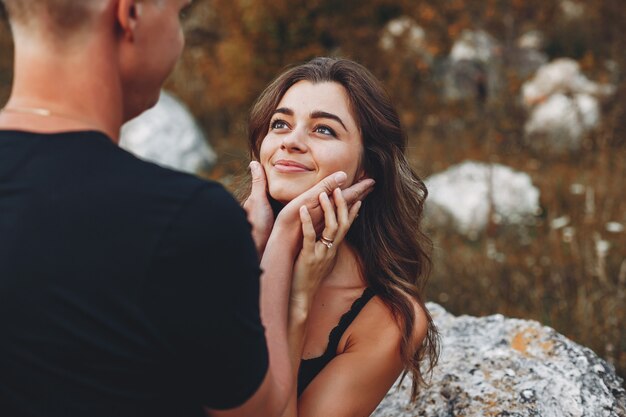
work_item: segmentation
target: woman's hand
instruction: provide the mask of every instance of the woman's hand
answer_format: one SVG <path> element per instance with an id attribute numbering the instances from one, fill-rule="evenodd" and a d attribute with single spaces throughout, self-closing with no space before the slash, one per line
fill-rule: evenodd
<path id="1" fill-rule="evenodd" d="M 306 316 L 321 280 L 331 272 L 335 264 L 338 247 L 343 241 L 361 206 L 361 201 L 357 201 L 349 208 L 341 190 L 337 187 L 333 192 L 333 203 L 325 192 L 319 195 L 319 202 L 324 214 L 324 228 L 319 240 L 312 219 L 306 206 L 300 207 L 300 217 L 302 225 L 303 239 L 303 246 L 295 262 L 291 293 L 291 302 L 292 308 Z"/>
<path id="2" fill-rule="evenodd" d="M 260 163 L 256 161 L 252 161 L 249 166 L 252 178 L 251 189 L 251 193 L 244 203 L 243 207 L 247 214 L 247 218 L 252 226 L 252 236 L 260 258 L 262 258 L 263 253 L 274 224 L 274 215 L 267 196 L 266 178 L 264 170 Z"/>

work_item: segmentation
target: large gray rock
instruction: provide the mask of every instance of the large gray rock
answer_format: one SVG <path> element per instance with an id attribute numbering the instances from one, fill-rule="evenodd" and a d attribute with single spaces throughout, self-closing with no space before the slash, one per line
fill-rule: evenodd
<path id="1" fill-rule="evenodd" d="M 428 306 L 442 335 L 442 350 L 439 364 L 434 371 L 430 386 L 423 390 L 416 404 L 408 405 L 410 382 L 408 378 L 397 388 L 392 388 L 372 416 L 384 417 L 505 416 L 528 417 L 626 417 L 626 392 L 611 366 L 588 349 L 573 342 L 550 328 L 533 321 L 505 318 L 501 314 L 480 318 L 465 316 L 455 317 L 438 305 L 429 302 Z"/>
<path id="2" fill-rule="evenodd" d="M 214 151 L 209 145 L 203 132 L 186 106 L 172 95 L 162 90 L 158 103 L 152 108 L 125 124 L 122 128 L 120 143 L 121 147 L 141 158 L 169 168 L 191 173 L 209 169 L 216 163 L 217 157 Z"/>

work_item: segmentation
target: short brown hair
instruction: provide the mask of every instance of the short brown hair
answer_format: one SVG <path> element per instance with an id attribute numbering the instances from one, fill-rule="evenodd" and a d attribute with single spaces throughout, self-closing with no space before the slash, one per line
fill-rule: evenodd
<path id="1" fill-rule="evenodd" d="M 16 23 L 25 24 L 29 23 L 34 16 L 41 15 L 47 16 L 49 23 L 54 29 L 73 30 L 89 22 L 94 3 L 98 2 L 103 0 L 1 0 L 6 10 L 9 20 L 12 24 Z"/>

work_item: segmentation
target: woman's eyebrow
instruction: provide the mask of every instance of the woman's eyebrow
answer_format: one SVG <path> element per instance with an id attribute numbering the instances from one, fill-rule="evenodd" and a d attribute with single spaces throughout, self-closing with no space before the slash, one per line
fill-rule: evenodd
<path id="1" fill-rule="evenodd" d="M 328 112 L 322 111 L 313 111 L 310 115 L 311 119 L 324 118 L 331 119 L 336 121 L 341 124 L 345 131 L 348 132 L 350 131 L 347 128 L 340 117 L 334 114 Z M 276 113 L 284 114 L 290 116 L 294 116 L 294 111 L 291 109 L 282 107 L 275 110 L 273 114 L 278 114 Z"/>
<path id="2" fill-rule="evenodd" d="M 294 115 L 294 111 L 288 108 L 279 108 L 275 110 L 273 114 L 279 113 L 284 114 L 289 116 L 293 116 Z"/>
<path id="3" fill-rule="evenodd" d="M 316 118 L 325 118 L 334 120 L 341 124 L 345 131 L 348 132 L 347 128 L 339 116 L 335 115 L 334 114 L 322 111 L 315 111 L 311 113 L 310 117 L 315 119 Z"/>

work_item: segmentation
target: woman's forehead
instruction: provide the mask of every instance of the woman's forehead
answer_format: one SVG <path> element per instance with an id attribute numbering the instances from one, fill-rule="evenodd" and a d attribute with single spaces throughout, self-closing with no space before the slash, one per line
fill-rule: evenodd
<path id="1" fill-rule="evenodd" d="M 353 112 L 349 96 L 344 86 L 336 82 L 328 81 L 314 83 L 306 81 L 299 81 L 289 88 L 278 104 L 277 109 L 287 109 L 293 111 L 295 115 L 308 116 L 316 112 L 325 112 L 334 114 L 341 118 L 348 128 L 348 130 L 353 130 L 360 131 Z"/>
<path id="2" fill-rule="evenodd" d="M 289 88 L 280 101 L 278 107 L 285 105 L 292 105 L 302 109 L 323 107 L 338 110 L 344 109 L 349 111 L 350 103 L 349 97 L 345 89 L 341 84 L 334 82 L 327 82 L 313 83 L 309 81 L 299 81 Z"/>

